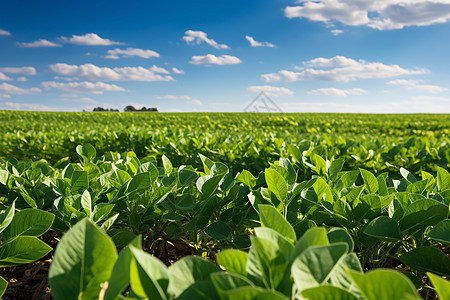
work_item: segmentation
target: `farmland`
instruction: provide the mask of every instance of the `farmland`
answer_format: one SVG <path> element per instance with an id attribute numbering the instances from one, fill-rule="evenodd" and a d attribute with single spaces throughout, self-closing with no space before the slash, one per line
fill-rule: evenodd
<path id="1" fill-rule="evenodd" d="M 114 299 L 118 297 L 140 299 L 334 299 L 446 299 L 450 293 L 450 261 L 449 257 L 450 229 L 449 213 L 450 193 L 450 114 L 404 114 L 395 115 L 357 114 L 151 113 L 65 113 L 0 111 L 0 211 L 0 265 L 3 277 L 11 280 L 14 270 L 40 260 L 51 260 L 48 281 L 54 299 Z M 0 289 L 8 297 L 14 297 L 10 281 L 1 280 Z"/>

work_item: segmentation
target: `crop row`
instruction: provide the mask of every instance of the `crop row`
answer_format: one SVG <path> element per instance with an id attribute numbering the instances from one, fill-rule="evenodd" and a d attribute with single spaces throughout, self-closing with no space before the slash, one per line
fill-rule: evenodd
<path id="1" fill-rule="evenodd" d="M 0 201 L 5 209 L 0 218 L 1 243 L 0 248 L 0 268 L 32 262 L 46 255 L 52 249 L 43 242 L 52 236 L 63 236 L 57 248 L 48 279 L 56 299 L 97 298 L 100 293 L 106 299 L 113 299 L 127 289 L 128 297 L 165 299 L 170 298 L 229 299 L 259 299 L 263 297 L 280 298 L 335 299 L 340 295 L 346 299 L 385 299 L 416 298 L 418 289 L 423 296 L 430 292 L 429 277 L 440 293 L 448 292 L 449 282 L 438 277 L 450 276 L 450 260 L 447 255 L 450 238 L 449 204 L 450 200 L 450 174 L 443 168 L 435 167 L 433 172 L 420 171 L 420 177 L 398 165 L 392 172 L 374 173 L 365 169 L 349 169 L 344 158 L 332 158 L 309 142 L 288 146 L 290 158 L 281 158 L 256 174 L 244 169 L 237 173 L 232 172 L 227 165 L 200 154 L 201 170 L 185 165 L 178 166 L 165 155 L 159 160 L 151 156 L 139 159 L 132 151 L 123 154 L 108 152 L 100 156 L 92 145 L 76 146 L 79 163 L 71 163 L 66 160 L 53 165 L 43 160 L 0 159 Z M 210 258 L 228 272 L 222 272 L 212 263 L 197 257 L 182 258 L 168 268 L 149 253 L 158 255 L 160 249 L 175 244 L 183 245 L 198 256 Z M 376 288 L 390 281 L 399 283 L 382 297 Z M 399 271 L 370 271 L 364 276 L 362 270 L 389 268 Z M 116 249 L 122 249 L 118 259 Z"/>

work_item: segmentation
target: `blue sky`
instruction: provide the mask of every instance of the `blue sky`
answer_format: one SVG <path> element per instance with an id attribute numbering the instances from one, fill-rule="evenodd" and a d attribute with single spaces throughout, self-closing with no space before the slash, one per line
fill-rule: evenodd
<path id="1" fill-rule="evenodd" d="M 97 106 L 122 109 L 127 105 L 157 107 L 162 111 L 241 111 L 262 90 L 285 112 L 450 112 L 450 0 L 330 0 L 308 1 L 283 0 L 175 1 L 27 1 L 1 0 L 0 5 L 0 109 L 67 111 L 91 110 Z"/>

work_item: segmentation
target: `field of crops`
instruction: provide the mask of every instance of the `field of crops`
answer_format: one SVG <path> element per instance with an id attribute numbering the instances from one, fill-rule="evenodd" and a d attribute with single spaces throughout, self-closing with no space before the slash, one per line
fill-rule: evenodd
<path id="1" fill-rule="evenodd" d="M 0 111 L 0 253 L 0 294 L 6 299 L 163 299 L 445 299 L 450 299 L 450 225 L 449 214 L 450 192 L 450 115 L 303 114 L 209 113 L 59 113 Z"/>

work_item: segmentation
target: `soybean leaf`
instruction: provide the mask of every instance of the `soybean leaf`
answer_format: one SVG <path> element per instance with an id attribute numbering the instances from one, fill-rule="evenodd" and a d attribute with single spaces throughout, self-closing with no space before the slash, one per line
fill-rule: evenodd
<path id="1" fill-rule="evenodd" d="M 164 155 L 162 155 L 162 160 L 164 168 L 166 175 L 171 173 L 173 169 L 173 167 L 171 161 Z"/>
<path id="2" fill-rule="evenodd" d="M 3 233 L 3 237 L 4 241 L 12 239 L 19 236 L 31 236 L 38 237 L 47 231 L 51 226 L 55 217 L 52 213 L 49 213 L 42 210 L 36 209 L 24 209 L 16 214 L 10 224 Z"/>
<path id="3" fill-rule="evenodd" d="M 3 295 L 6 290 L 8 283 L 4 278 L 0 276 L 0 297 L 4 296 Z"/>
<path id="4" fill-rule="evenodd" d="M 235 274 L 233 273 L 217 272 L 211 274 L 211 280 L 220 296 L 221 295 L 226 294 L 228 291 L 243 287 L 250 287 L 254 286 L 252 282 L 248 279 L 241 275 Z"/>
<path id="5" fill-rule="evenodd" d="M 86 214 L 90 219 L 92 212 L 92 202 L 90 194 L 88 190 L 85 190 L 82 195 L 81 198 L 81 204 L 83 208 L 86 213 Z"/>
<path id="6" fill-rule="evenodd" d="M 430 272 L 441 275 L 446 276 L 450 276 L 450 259 L 440 250 L 434 247 L 429 246 L 425 246 L 416 248 L 400 256 L 399 259 L 401 261 L 411 268 L 421 272 Z"/>
<path id="7" fill-rule="evenodd" d="M 435 240 L 445 243 L 450 244 L 450 219 L 446 219 L 441 221 L 432 228 L 428 234 L 428 237 Z"/>
<path id="8" fill-rule="evenodd" d="M 378 187 L 378 182 L 375 176 L 370 172 L 364 169 L 360 169 L 361 175 L 364 181 L 368 194 L 374 194 L 378 191 L 379 185 Z"/>
<path id="9" fill-rule="evenodd" d="M 449 211 L 448 206 L 438 201 L 430 199 L 425 198 L 416 201 L 410 204 L 407 208 L 400 222 L 400 231 L 407 231 L 413 233 L 417 231 L 430 225 L 434 225 L 442 220 L 447 219 Z"/>
<path id="10" fill-rule="evenodd" d="M 0 248 L 0 268 L 13 266 L 17 265 L 30 263 L 35 261 L 41 258 L 51 251 L 52 248 L 37 238 L 30 236 L 20 236 L 15 239 L 7 244 L 3 244 Z"/>
<path id="11" fill-rule="evenodd" d="M 449 189 L 450 187 L 450 176 L 449 172 L 444 169 L 440 167 L 438 167 L 437 176 L 438 191 L 443 191 Z"/>
<path id="12" fill-rule="evenodd" d="M 355 283 L 366 300 L 395 299 L 421 299 L 417 293 L 413 283 L 404 275 L 399 272 L 391 270 L 374 270 L 363 274 L 353 271 L 349 271 L 349 275 Z M 388 287 L 396 287 L 394 288 L 387 288 Z M 379 288 L 384 286 L 385 288 Z"/>
<path id="13" fill-rule="evenodd" d="M 117 253 L 112 240 L 93 223 L 89 219 L 85 218 L 74 226 L 63 236 L 58 244 L 52 264 L 49 271 L 49 281 L 52 292 L 55 298 L 66 299 L 92 298 L 97 298 L 101 288 L 100 284 L 108 280 L 117 257 Z"/>
<path id="14" fill-rule="evenodd" d="M 431 273 L 427 273 L 427 274 L 431 281 L 438 295 L 439 299 L 450 299 L 450 281 L 442 278 L 436 275 Z"/>
<path id="15" fill-rule="evenodd" d="M 400 170 L 401 175 L 405 178 L 408 182 L 413 183 L 417 182 L 417 180 L 412 173 L 405 169 L 406 168 L 401 167 Z"/>
<path id="16" fill-rule="evenodd" d="M 248 253 L 238 250 L 229 249 L 218 253 L 216 257 L 218 264 L 222 267 L 227 271 L 242 275 L 243 276 L 247 276 L 246 266 L 248 259 Z"/>
<path id="17" fill-rule="evenodd" d="M 356 296 L 350 292 L 338 287 L 326 285 L 325 286 L 321 286 L 304 290 L 301 292 L 301 296 L 306 299 L 317 300 L 358 300 L 357 296 Z"/>
<path id="18" fill-rule="evenodd" d="M 226 223 L 221 221 L 218 221 L 211 224 L 207 227 L 204 230 L 206 234 L 216 240 L 226 240 L 230 238 L 231 236 L 232 230 L 230 226 Z"/>
<path id="19" fill-rule="evenodd" d="M 397 221 L 386 216 L 380 216 L 370 222 L 364 230 L 364 234 L 378 238 L 384 240 L 393 241 L 397 241 L 401 239 L 400 231 L 398 225 Z"/>
<path id="20" fill-rule="evenodd" d="M 15 210 L 15 201 L 1 214 L 0 215 L 0 233 L 4 231 L 9 225 L 12 221 L 14 216 Z"/>
<path id="21" fill-rule="evenodd" d="M 266 289 L 259 287 L 242 287 L 226 292 L 226 296 L 228 300 L 288 300 L 288 298 L 282 294 L 272 290 Z"/>
<path id="22" fill-rule="evenodd" d="M 181 295 L 176 298 L 178 300 L 190 300 L 194 299 L 197 300 L 215 300 L 220 298 L 211 280 L 202 280 L 200 281 L 196 281 L 185 290 L 183 291 Z"/>
<path id="23" fill-rule="evenodd" d="M 273 193 L 274 193 L 278 200 L 285 202 L 287 199 L 287 183 L 283 176 L 275 170 L 273 169 L 266 169 L 265 172 L 265 179 L 269 190 Z"/>
<path id="24" fill-rule="evenodd" d="M 132 246 L 131 245 L 130 249 L 134 257 L 131 264 L 130 271 L 130 279 L 131 287 L 136 294 L 141 297 L 151 299 L 159 299 L 164 300 L 168 299 L 167 292 L 169 281 L 169 277 L 167 268 L 160 260 L 145 252 Z"/>
<path id="25" fill-rule="evenodd" d="M 185 290 L 197 281 L 210 280 L 210 274 L 221 270 L 218 267 L 212 263 L 206 260 L 199 257 L 191 256 L 182 258 L 169 267 L 168 272 L 170 279 L 170 284 L 169 289 L 172 294 L 177 297 Z"/>
<path id="26" fill-rule="evenodd" d="M 259 205 L 258 207 L 259 209 L 261 224 L 264 227 L 270 228 L 276 231 L 293 243 L 297 240 L 295 231 L 293 228 L 280 213 L 276 208 L 271 205 Z"/>
<path id="27" fill-rule="evenodd" d="M 295 258 L 303 252 L 303 251 L 312 246 L 320 246 L 327 245 L 330 243 L 329 242 L 326 230 L 324 227 L 312 227 L 307 230 L 304 234 L 297 242 L 295 245 L 294 259 Z"/>
<path id="28" fill-rule="evenodd" d="M 86 162 L 90 161 L 94 158 L 96 157 L 96 149 L 90 144 L 88 143 L 84 145 L 79 145 L 76 147 L 76 151 L 80 156 L 84 162 Z"/>
<path id="29" fill-rule="evenodd" d="M 348 247 L 348 253 L 352 252 L 354 248 L 354 243 L 352 238 L 348 232 L 344 229 L 335 227 L 336 228 L 332 228 L 327 234 L 327 238 L 328 236 L 329 243 L 333 243 L 342 242 L 346 243 Z"/>

